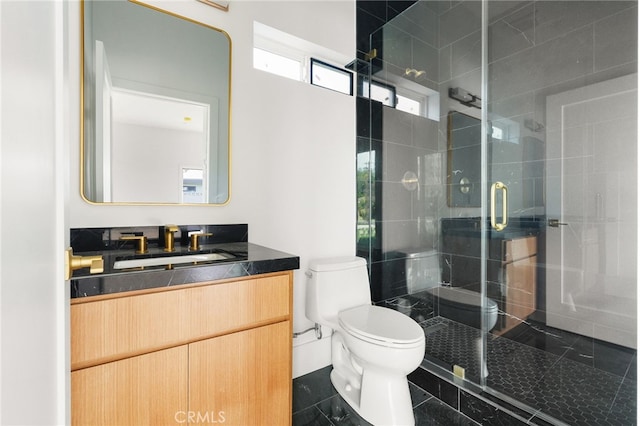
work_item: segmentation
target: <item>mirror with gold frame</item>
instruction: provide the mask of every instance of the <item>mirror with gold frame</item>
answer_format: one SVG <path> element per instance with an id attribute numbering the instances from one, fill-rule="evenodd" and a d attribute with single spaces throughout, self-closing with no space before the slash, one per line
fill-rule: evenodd
<path id="1" fill-rule="evenodd" d="M 227 32 L 135 1 L 82 1 L 82 73 L 81 192 L 84 199 L 91 203 L 136 204 L 177 204 L 218 205 L 227 203 L 230 195 L 230 147 L 231 41 Z"/>

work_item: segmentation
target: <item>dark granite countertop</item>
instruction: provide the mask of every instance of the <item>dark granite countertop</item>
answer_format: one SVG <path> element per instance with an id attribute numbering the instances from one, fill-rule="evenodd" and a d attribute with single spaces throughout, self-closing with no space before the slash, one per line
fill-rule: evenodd
<path id="1" fill-rule="evenodd" d="M 100 252 L 84 252 L 75 254 L 85 256 L 102 254 L 104 261 L 104 272 L 100 274 L 90 274 L 88 269 L 76 270 L 71 280 L 71 298 L 79 298 L 155 288 L 166 287 L 240 277 L 299 269 L 299 257 L 262 246 L 246 242 L 231 242 L 217 244 L 203 245 L 199 253 L 223 252 L 234 254 L 232 259 L 204 262 L 195 265 L 191 264 L 175 265 L 170 269 L 166 266 L 151 266 L 133 269 L 113 269 L 113 264 L 116 259 L 143 257 L 145 255 L 134 255 L 132 250 L 115 250 Z M 151 249 L 147 256 L 167 256 L 161 249 Z M 177 252 L 171 255 L 192 254 L 178 248 Z"/>
<path id="2" fill-rule="evenodd" d="M 502 231 L 497 231 L 493 229 L 487 229 L 485 232 L 486 237 L 491 240 L 508 240 L 522 238 L 531 235 L 536 235 L 536 231 L 529 229 L 519 229 L 506 229 Z M 481 229 L 457 228 L 448 228 L 446 231 L 446 235 L 451 236 L 461 236 L 466 237 L 481 238 L 482 234 Z"/>
<path id="3" fill-rule="evenodd" d="M 485 230 L 485 234 L 488 239 L 493 240 L 509 240 L 539 234 L 541 228 L 546 225 L 543 218 L 534 217 L 532 218 L 514 218 L 510 220 L 507 228 L 502 231 L 493 230 L 487 220 Z M 450 218 L 442 220 L 442 232 L 443 236 L 459 236 L 473 238 L 480 238 L 483 234 L 481 228 L 479 218 Z"/>

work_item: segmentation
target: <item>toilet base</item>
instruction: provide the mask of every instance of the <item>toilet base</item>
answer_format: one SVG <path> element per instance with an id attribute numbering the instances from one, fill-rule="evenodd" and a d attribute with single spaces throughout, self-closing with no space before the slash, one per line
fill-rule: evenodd
<path id="1" fill-rule="evenodd" d="M 334 368 L 330 373 L 331 382 L 341 396 L 362 418 L 376 426 L 381 425 L 415 426 L 415 421 L 407 377 L 390 377 L 386 375 L 381 375 L 374 371 L 364 370 L 362 377 L 362 385 L 358 388 L 350 385 L 348 380 Z"/>

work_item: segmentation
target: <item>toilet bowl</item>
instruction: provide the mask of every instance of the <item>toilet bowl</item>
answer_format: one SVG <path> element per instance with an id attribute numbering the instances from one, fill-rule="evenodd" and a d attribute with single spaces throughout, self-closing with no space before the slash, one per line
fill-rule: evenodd
<path id="1" fill-rule="evenodd" d="M 394 310 L 372 305 L 366 263 L 365 259 L 354 257 L 314 260 L 309 265 L 307 287 L 307 315 L 311 321 L 332 328 L 332 349 L 331 357 L 333 369 L 330 376 L 333 385 L 345 401 L 363 418 L 374 425 L 415 425 L 407 375 L 419 366 L 424 356 L 425 348 L 425 338 L 423 330 L 413 319 Z"/>
<path id="2" fill-rule="evenodd" d="M 489 298 L 485 298 L 485 305 L 483 310 L 482 304 L 483 300 L 480 293 L 462 288 L 444 286 L 440 285 L 440 271 L 439 254 L 435 251 L 407 251 L 402 253 L 405 258 L 405 271 L 408 293 L 412 294 L 427 290 L 434 298 L 434 305 L 438 307 L 438 315 L 475 328 L 481 329 L 481 317 L 485 314 L 487 331 L 491 330 L 496 325 L 499 311 L 497 303 Z"/>
<path id="3" fill-rule="evenodd" d="M 481 315 L 485 313 L 486 323 L 486 330 L 489 331 L 495 327 L 498 317 L 498 305 L 493 299 L 485 298 L 486 305 L 483 311 L 482 304 L 482 298 L 480 293 L 460 288 L 439 286 L 435 288 L 428 289 L 427 291 L 434 296 L 434 300 L 438 305 L 438 311 L 440 316 L 451 319 L 457 322 L 479 329 L 481 328 Z"/>

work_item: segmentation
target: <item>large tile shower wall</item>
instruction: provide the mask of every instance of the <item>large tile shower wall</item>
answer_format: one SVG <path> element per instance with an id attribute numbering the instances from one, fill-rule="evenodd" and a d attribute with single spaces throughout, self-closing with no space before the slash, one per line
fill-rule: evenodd
<path id="1" fill-rule="evenodd" d="M 449 99 L 447 91 L 452 87 L 461 87 L 478 95 L 481 91 L 481 9 L 479 1 L 357 1 L 357 55 L 361 60 L 373 47 L 379 50 L 376 60 L 401 71 L 408 67 L 400 61 L 410 58 L 412 66 L 425 62 L 438 64 L 420 84 L 440 93 L 440 121 L 412 115 L 360 98 L 357 105 L 358 169 L 358 253 L 370 261 L 372 286 L 375 302 L 406 293 L 404 258 L 441 249 L 441 218 L 478 217 L 481 209 L 472 207 L 449 207 L 447 199 L 447 114 L 451 109 L 464 110 L 463 106 Z M 523 151 L 517 153 L 524 162 L 493 165 L 516 187 L 510 200 L 511 209 L 526 217 L 544 216 L 541 148 L 544 143 L 545 99 L 547 95 L 637 72 L 637 3 L 632 1 L 526 1 L 489 3 L 489 113 L 519 125 Z M 407 172 L 414 173 L 420 180 L 416 188 L 408 187 L 404 179 Z M 390 21 L 382 37 L 378 29 Z M 360 72 L 366 77 L 368 69 L 363 67 Z M 472 108 L 467 108 L 469 115 L 478 112 Z"/>
<path id="2" fill-rule="evenodd" d="M 488 386 L 511 397 L 523 396 L 516 405 L 504 404 L 492 393 L 479 396 L 537 424 L 636 424 L 636 351 L 551 327 L 546 324 L 545 240 L 546 236 L 545 152 L 547 141 L 547 97 L 637 72 L 637 1 L 530 1 L 489 1 L 488 6 L 488 113 L 499 127 L 517 127 L 516 143 L 492 142 L 489 153 L 494 156 L 489 178 L 499 176 L 510 188 L 510 209 L 522 237 L 531 238 L 533 263 L 538 265 L 534 280 L 533 310 L 528 321 L 517 321 L 488 339 Z M 416 278 L 454 285 L 459 276 L 473 276 L 470 265 L 479 270 L 479 254 L 452 252 L 461 240 L 451 237 L 460 223 L 478 223 L 482 209 L 472 201 L 465 205 L 449 198 L 453 184 L 450 171 L 448 114 L 453 110 L 477 118 L 480 110 L 450 99 L 449 88 L 462 88 L 474 94 L 481 94 L 481 1 L 363 1 L 357 0 L 357 54 L 362 63 L 375 48 L 377 57 L 359 69 L 361 79 L 371 78 L 392 85 L 412 69 L 427 71 L 418 83 L 439 97 L 438 117 L 412 115 L 361 97 L 357 100 L 358 254 L 369 261 L 373 302 L 400 310 L 421 323 L 427 335 L 427 352 L 424 367 L 429 366 L 428 380 L 417 371 L 411 380 L 459 411 L 468 409 L 469 392 L 450 383 L 451 376 L 439 375 L 436 365 L 448 371 L 466 357 L 475 358 L 479 330 L 443 318 L 438 306 L 424 290 L 424 283 L 415 288 Z M 477 359 L 468 363 L 467 378 L 476 381 L 481 373 Z M 424 271 L 434 263 L 421 261 L 436 255 L 439 272 Z M 497 328 L 507 322 L 504 304 L 498 303 L 502 317 Z M 507 154 L 498 161 L 496 153 Z M 624 147 L 616 154 L 624 157 Z"/>
<path id="3" fill-rule="evenodd" d="M 408 114 L 392 108 L 383 107 L 381 103 L 360 98 L 357 103 L 358 197 L 358 255 L 368 259 L 371 270 L 372 295 L 375 302 L 406 293 L 405 260 L 408 256 L 414 256 L 438 249 L 438 222 L 436 214 L 444 194 L 442 166 L 442 147 L 438 138 L 439 122 L 422 117 Z M 414 5 L 415 1 L 357 1 L 357 55 L 360 60 L 373 48 L 378 49 L 378 57 L 373 61 L 372 69 L 381 68 L 380 58 L 394 57 L 394 50 L 377 44 L 379 37 L 378 29 L 392 19 L 403 19 L 401 15 L 406 9 Z M 423 32 L 430 44 L 420 43 L 422 63 L 438 64 L 436 45 L 437 35 L 433 25 L 426 25 Z M 361 77 L 368 78 L 371 68 L 363 67 Z M 419 176 L 421 180 L 417 186 L 411 182 L 414 176 Z M 430 80 L 429 87 L 437 91 L 437 82 Z M 370 42 L 370 37 L 376 38 L 375 47 Z M 434 16 L 427 8 L 427 16 Z M 417 30 L 421 25 L 413 25 Z"/>

